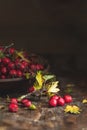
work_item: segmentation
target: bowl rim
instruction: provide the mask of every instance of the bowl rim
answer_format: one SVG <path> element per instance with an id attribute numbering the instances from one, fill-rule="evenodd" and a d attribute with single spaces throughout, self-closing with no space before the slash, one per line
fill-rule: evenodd
<path id="1" fill-rule="evenodd" d="M 10 78 L 8 79 L 0 79 L 0 83 L 9 82 L 13 82 L 25 80 L 22 78 Z"/>

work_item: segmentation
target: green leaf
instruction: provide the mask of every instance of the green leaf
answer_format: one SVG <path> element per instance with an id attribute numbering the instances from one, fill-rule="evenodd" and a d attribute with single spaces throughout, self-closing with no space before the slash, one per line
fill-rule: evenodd
<path id="1" fill-rule="evenodd" d="M 30 77 L 30 73 L 25 73 L 26 80 L 27 79 L 31 78 Z"/>
<path id="2" fill-rule="evenodd" d="M 1 50 L 0 52 L 0 58 L 3 58 L 4 56 L 4 54 Z"/>
<path id="3" fill-rule="evenodd" d="M 44 75 L 43 78 L 45 81 L 55 78 L 55 75 Z"/>
<path id="4" fill-rule="evenodd" d="M 36 81 L 34 84 L 34 86 L 36 90 L 40 90 L 42 87 L 43 86 L 39 85 L 40 84 Z"/>

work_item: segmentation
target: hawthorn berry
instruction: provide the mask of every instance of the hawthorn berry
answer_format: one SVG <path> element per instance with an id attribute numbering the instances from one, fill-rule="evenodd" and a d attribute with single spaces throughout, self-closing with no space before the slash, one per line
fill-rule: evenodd
<path id="1" fill-rule="evenodd" d="M 18 105 L 13 103 L 9 104 L 9 107 L 8 108 L 10 112 L 17 112 L 18 110 Z"/>
<path id="2" fill-rule="evenodd" d="M 50 98 L 49 103 L 50 106 L 55 107 L 57 106 L 57 100 L 54 98 Z"/>
<path id="3" fill-rule="evenodd" d="M 6 67 L 2 67 L 1 69 L 1 73 L 6 74 L 7 72 L 7 68 Z"/>
<path id="4" fill-rule="evenodd" d="M 10 76 L 12 77 L 16 77 L 17 75 L 17 71 L 14 69 L 13 69 L 9 71 Z"/>
<path id="5" fill-rule="evenodd" d="M 15 52 L 15 48 L 11 48 L 13 47 L 9 48 L 9 54 L 11 54 L 11 55 Z"/>
<path id="6" fill-rule="evenodd" d="M 62 106 L 66 105 L 65 104 L 65 102 L 64 98 L 60 97 L 57 101 L 57 105 Z"/>
<path id="7" fill-rule="evenodd" d="M 64 97 L 65 103 L 71 103 L 72 101 L 72 96 L 70 95 L 65 95 Z"/>
<path id="8" fill-rule="evenodd" d="M 24 61 L 22 61 L 22 63 L 26 68 L 28 66 L 28 62 Z"/>
<path id="9" fill-rule="evenodd" d="M 11 98 L 11 99 L 10 103 L 14 104 L 18 104 L 18 102 L 17 98 Z"/>
<path id="10" fill-rule="evenodd" d="M 33 86 L 28 88 L 28 92 L 30 93 L 34 91 L 35 91 L 35 87 Z"/>
<path id="11" fill-rule="evenodd" d="M 61 97 L 57 95 L 54 95 L 50 98 L 53 98 L 57 100 Z"/>
<path id="12" fill-rule="evenodd" d="M 6 57 L 2 58 L 2 63 L 4 64 L 8 64 L 10 62 L 10 58 Z"/>
<path id="13" fill-rule="evenodd" d="M 2 79 L 6 79 L 6 76 L 5 75 L 1 75 L 0 78 Z"/>
<path id="14" fill-rule="evenodd" d="M 35 64 L 31 64 L 30 66 L 31 70 L 35 71 L 36 69 L 36 65 Z"/>
<path id="15" fill-rule="evenodd" d="M 37 70 L 42 70 L 43 68 L 44 67 L 40 64 L 37 64 L 36 67 Z"/>
<path id="16" fill-rule="evenodd" d="M 16 74 L 17 72 L 17 77 L 22 77 L 23 75 L 23 74 L 21 70 L 17 70 Z"/>
<path id="17" fill-rule="evenodd" d="M 26 99 L 22 99 L 21 104 L 22 102 L 23 106 L 28 107 L 30 107 L 32 103 L 31 102 L 30 100 Z"/>
<path id="18" fill-rule="evenodd" d="M 4 49 L 4 48 L 0 46 L 0 51 L 3 51 Z"/>
<path id="19" fill-rule="evenodd" d="M 15 67 L 15 66 L 14 62 L 10 62 L 8 65 L 8 69 L 14 69 Z"/>

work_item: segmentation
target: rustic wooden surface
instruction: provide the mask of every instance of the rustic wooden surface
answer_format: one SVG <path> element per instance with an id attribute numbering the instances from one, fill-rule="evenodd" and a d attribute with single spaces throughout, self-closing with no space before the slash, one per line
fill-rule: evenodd
<path id="1" fill-rule="evenodd" d="M 45 130 L 43 129 L 50 130 L 87 130 L 87 104 L 82 104 L 82 100 L 83 98 L 87 98 L 87 82 L 86 77 L 72 76 L 74 77 L 65 77 L 61 76 L 63 77 L 58 77 L 58 79 L 60 82 L 59 86 L 61 90 L 59 94 L 62 95 L 64 95 L 67 88 L 67 84 L 69 84 L 72 86 L 72 90 L 73 90 L 71 94 L 73 97 L 73 102 L 72 104 L 78 105 L 82 110 L 80 114 L 75 115 L 73 114 L 69 114 L 64 112 L 64 109 L 66 105 L 62 107 L 58 106 L 59 107 L 50 108 L 48 104 L 48 99 L 47 101 L 46 97 L 42 97 L 39 101 L 37 98 L 34 102 L 37 106 L 37 110 L 28 110 L 24 108 L 19 108 L 19 111 L 16 113 L 10 113 L 8 110 L 8 104 L 6 104 L 6 100 L 5 98 L 1 98 L 0 101 L 0 106 L 3 105 L 5 106 L 5 108 L 0 110 L 0 130 L 30 130 L 28 129 L 37 130 Z M 12 96 L 15 96 L 15 92 L 14 95 Z"/>

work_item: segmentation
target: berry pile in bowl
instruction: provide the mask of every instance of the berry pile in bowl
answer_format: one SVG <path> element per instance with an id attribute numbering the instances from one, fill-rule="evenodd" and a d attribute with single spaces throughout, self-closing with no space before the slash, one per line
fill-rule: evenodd
<path id="1" fill-rule="evenodd" d="M 0 77 L 0 81 L 4 81 L 2 80 L 1 79 L 11 79 L 16 80 L 13 78 L 27 78 L 31 75 L 35 74 L 36 72 L 36 71 L 40 70 L 44 71 L 46 68 L 46 64 L 44 64 L 44 61 L 41 61 L 40 57 L 35 54 L 29 54 L 25 51 L 21 50 L 23 51 L 20 51 L 14 48 L 13 45 L 12 43 L 11 45 L 7 46 L 0 46 Z"/>
<path id="2" fill-rule="evenodd" d="M 38 70 L 39 71 L 43 71 L 44 73 L 48 71 L 49 67 L 47 60 L 46 60 L 40 56 L 36 54 L 31 54 L 30 52 L 30 55 L 27 51 L 23 50 L 18 50 L 15 48 L 13 43 L 7 46 L 0 46 L 0 89 L 2 89 L 3 90 L 5 88 L 4 92 L 5 90 L 6 92 L 6 88 L 13 88 L 13 86 L 16 87 L 20 86 L 24 86 L 26 85 L 27 87 L 26 82 L 28 82 L 28 84 L 33 82 L 33 80 Z M 28 79 L 33 79 L 30 81 Z M 27 80 L 28 80 L 29 81 L 25 81 Z M 21 84 L 18 83 L 20 82 Z M 1 90 L 0 91 L 1 93 Z"/>

